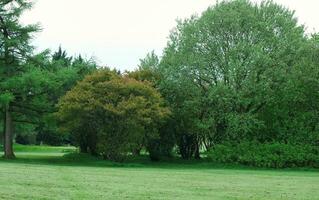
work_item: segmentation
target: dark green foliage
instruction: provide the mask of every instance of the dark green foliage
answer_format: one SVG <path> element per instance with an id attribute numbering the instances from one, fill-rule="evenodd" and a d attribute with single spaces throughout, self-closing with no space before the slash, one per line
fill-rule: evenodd
<path id="1" fill-rule="evenodd" d="M 150 154 L 150 158 L 155 161 L 157 161 L 164 157 L 172 157 L 173 155 L 173 148 L 175 147 L 176 141 L 174 131 L 173 121 L 169 118 L 162 124 L 161 125 L 159 129 L 159 137 L 155 139 L 148 141 L 147 149 Z"/>
<path id="2" fill-rule="evenodd" d="M 55 146 L 61 146 L 67 144 L 71 144 L 71 139 L 70 141 L 69 135 L 60 133 L 57 129 L 56 127 L 52 128 L 49 127 L 45 124 L 43 124 L 34 130 L 37 132 L 36 137 L 36 143 L 39 144 L 43 144 Z"/>
<path id="3" fill-rule="evenodd" d="M 173 131 L 168 129 L 167 122 L 159 128 L 159 137 L 154 139 L 149 139 L 147 142 L 147 149 L 149 153 L 151 161 L 158 161 L 162 159 L 160 158 L 167 157 L 172 157 L 172 151 L 175 145 L 175 140 Z"/>
<path id="4" fill-rule="evenodd" d="M 314 146 L 302 144 L 294 144 L 272 143 L 245 142 L 243 142 L 238 144 L 234 143 L 226 143 L 217 145 L 208 152 L 208 158 L 212 161 L 220 163 L 226 163 L 247 165 L 257 167 L 283 168 L 292 167 L 319 167 L 319 146 Z"/>
<path id="5" fill-rule="evenodd" d="M 52 74 L 50 87 L 47 89 L 52 89 L 48 93 L 48 107 L 51 108 L 51 112 L 46 113 L 42 118 L 41 122 L 38 123 L 35 131 L 38 133 L 37 138 L 37 142 L 46 144 L 51 145 L 59 145 L 73 143 L 75 142 L 70 135 L 63 133 L 59 132 L 55 117 L 51 114 L 56 111 L 56 105 L 60 97 L 64 95 L 68 91 L 76 84 L 76 82 L 83 79 L 85 75 L 92 73 L 96 68 L 95 60 L 88 60 L 84 58 L 80 55 L 74 58 L 67 56 L 67 52 L 60 47 L 59 46 L 59 50 L 51 55 L 50 51 L 46 51 L 34 57 L 31 61 L 34 63 L 36 63 L 47 71 Z"/>
<path id="6" fill-rule="evenodd" d="M 27 133 L 29 134 L 18 134 L 15 138 L 15 142 L 19 144 L 26 145 L 35 145 L 36 143 L 36 134 L 32 133 L 34 134 Z"/>
<path id="7" fill-rule="evenodd" d="M 68 57 L 67 53 L 64 49 L 63 51 L 60 45 L 58 51 L 53 54 L 52 56 L 52 60 L 55 62 L 57 62 L 63 66 L 70 66 L 72 62 L 73 58 L 72 57 Z M 79 57 L 79 61 L 82 61 L 82 59 L 80 55 Z"/>

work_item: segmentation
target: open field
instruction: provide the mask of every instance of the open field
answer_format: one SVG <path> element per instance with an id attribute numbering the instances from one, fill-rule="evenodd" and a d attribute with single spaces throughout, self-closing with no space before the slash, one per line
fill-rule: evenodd
<path id="1" fill-rule="evenodd" d="M 237 168 L 216 166 L 206 163 L 191 163 L 174 161 L 174 162 L 151 163 L 147 161 L 132 161 L 120 164 L 99 160 L 83 155 L 63 155 L 66 153 L 75 150 L 71 147 L 64 148 L 58 147 L 27 147 L 17 146 L 17 160 L 8 161 L 0 159 L 0 199 L 100 199 L 268 199 L 312 199 L 319 199 L 319 172 L 315 170 L 257 170 L 246 168 Z"/>

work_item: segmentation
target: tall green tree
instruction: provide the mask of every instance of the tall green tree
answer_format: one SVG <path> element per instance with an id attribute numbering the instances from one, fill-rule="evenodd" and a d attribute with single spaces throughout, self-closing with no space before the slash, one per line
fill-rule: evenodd
<path id="1" fill-rule="evenodd" d="M 31 2 L 24 0 L 8 0 L 0 2 L 0 64 L 1 68 L 0 75 L 1 105 L 4 122 L 4 158 L 13 158 L 14 156 L 12 145 L 13 139 L 14 123 L 20 120 L 26 120 L 24 119 L 18 119 L 16 111 L 21 109 L 36 110 L 37 108 L 32 107 L 31 102 L 29 99 L 37 96 L 39 91 L 35 90 L 34 85 L 36 85 L 31 82 L 36 80 L 35 77 L 39 75 L 38 71 L 31 70 L 26 64 L 26 60 L 31 53 L 33 48 L 30 44 L 30 40 L 32 39 L 32 34 L 38 31 L 39 27 L 36 25 L 22 25 L 19 20 L 23 12 L 33 6 Z M 41 77 L 40 80 L 36 81 L 40 86 L 41 82 Z"/>
<path id="2" fill-rule="evenodd" d="M 292 123 L 281 124 L 284 115 L 289 120 L 289 106 L 281 107 L 283 101 L 279 98 L 284 91 L 288 96 L 289 92 L 287 85 L 291 85 L 292 78 L 298 63 L 305 54 L 299 54 L 307 42 L 303 27 L 298 25 L 293 12 L 270 1 L 265 1 L 260 4 L 255 4 L 245 0 L 237 0 L 235 1 L 222 1 L 209 8 L 200 16 L 194 16 L 178 23 L 177 27 L 172 31 L 168 45 L 165 49 L 160 65 L 160 70 L 163 78 L 160 85 L 161 91 L 165 97 L 170 103 L 173 110 L 173 115 L 177 125 L 176 130 L 180 152 L 184 158 L 199 157 L 199 150 L 204 147 L 209 148 L 215 144 L 228 140 L 238 142 L 244 139 L 264 141 L 279 139 L 283 129 L 287 133 Z M 281 117 L 275 115 L 275 110 L 280 110 Z M 304 63 L 303 67 L 308 70 L 311 65 Z"/>

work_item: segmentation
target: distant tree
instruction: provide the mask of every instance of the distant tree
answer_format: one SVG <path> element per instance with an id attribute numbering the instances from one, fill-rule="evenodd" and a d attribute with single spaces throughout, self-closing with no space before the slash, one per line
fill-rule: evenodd
<path id="1" fill-rule="evenodd" d="M 156 55 L 154 51 L 149 52 L 151 53 L 147 53 L 146 57 L 142 59 L 140 59 L 140 64 L 138 66 L 140 71 L 141 70 L 153 70 L 157 68 L 159 64 L 159 59 L 157 55 Z"/>
<path id="2" fill-rule="evenodd" d="M 52 56 L 52 60 L 56 62 L 60 62 L 63 66 L 70 66 L 73 58 L 68 56 L 66 51 L 61 49 L 63 48 L 60 45 L 58 51 L 54 52 Z"/>
<path id="3" fill-rule="evenodd" d="M 70 133 L 76 138 L 82 152 L 89 152 L 93 154 L 100 154 L 109 159 L 114 160 L 120 160 L 139 146 L 143 144 L 145 138 L 153 138 L 158 136 L 157 128 L 159 123 L 167 116 L 169 112 L 167 108 L 163 107 L 163 100 L 158 92 L 148 84 L 132 79 L 118 75 L 115 71 L 111 71 L 107 69 L 102 69 L 88 76 L 80 82 L 59 101 L 59 110 L 57 115 L 61 122 L 63 128 Z"/>

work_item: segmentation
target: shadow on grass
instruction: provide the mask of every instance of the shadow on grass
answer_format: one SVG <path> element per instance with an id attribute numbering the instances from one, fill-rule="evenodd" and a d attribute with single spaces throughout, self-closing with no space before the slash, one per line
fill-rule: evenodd
<path id="1" fill-rule="evenodd" d="M 145 167 L 166 168 L 189 168 L 208 167 L 207 164 L 213 165 L 205 160 L 198 161 L 192 160 L 188 160 L 186 161 L 179 158 L 166 158 L 159 162 L 152 162 L 147 155 L 137 156 L 133 157 L 128 157 L 125 161 L 121 162 L 115 162 L 107 160 L 104 160 L 100 157 L 95 157 L 88 154 L 78 153 L 54 153 L 50 154 L 46 153 L 17 153 L 16 158 L 11 160 L 7 160 L 3 158 L 0 158 L 0 162 L 11 163 L 31 164 L 52 165 L 72 166 L 91 167 L 137 167 L 141 168 Z"/>
<path id="2" fill-rule="evenodd" d="M 140 156 L 136 157 L 128 157 L 127 161 L 121 162 L 113 162 L 108 160 L 104 160 L 98 157 L 94 157 L 88 154 L 74 153 L 31 153 L 17 153 L 17 158 L 12 160 L 7 160 L 0 157 L 0 163 L 34 164 L 39 165 L 61 166 L 84 167 L 98 167 L 139 168 L 146 168 L 167 169 L 178 170 L 199 169 L 197 170 L 213 169 L 217 170 L 219 169 L 226 170 L 224 169 L 237 170 L 244 170 L 251 171 L 249 170 L 268 171 L 274 171 L 274 169 L 262 168 L 258 168 L 246 166 L 214 163 L 210 162 L 206 159 L 196 160 L 183 160 L 177 157 L 170 158 L 166 158 L 159 162 L 152 162 L 147 155 Z M 308 171 L 319 172 L 319 169 L 309 168 L 292 168 L 290 169 L 276 169 L 276 171 Z"/>

